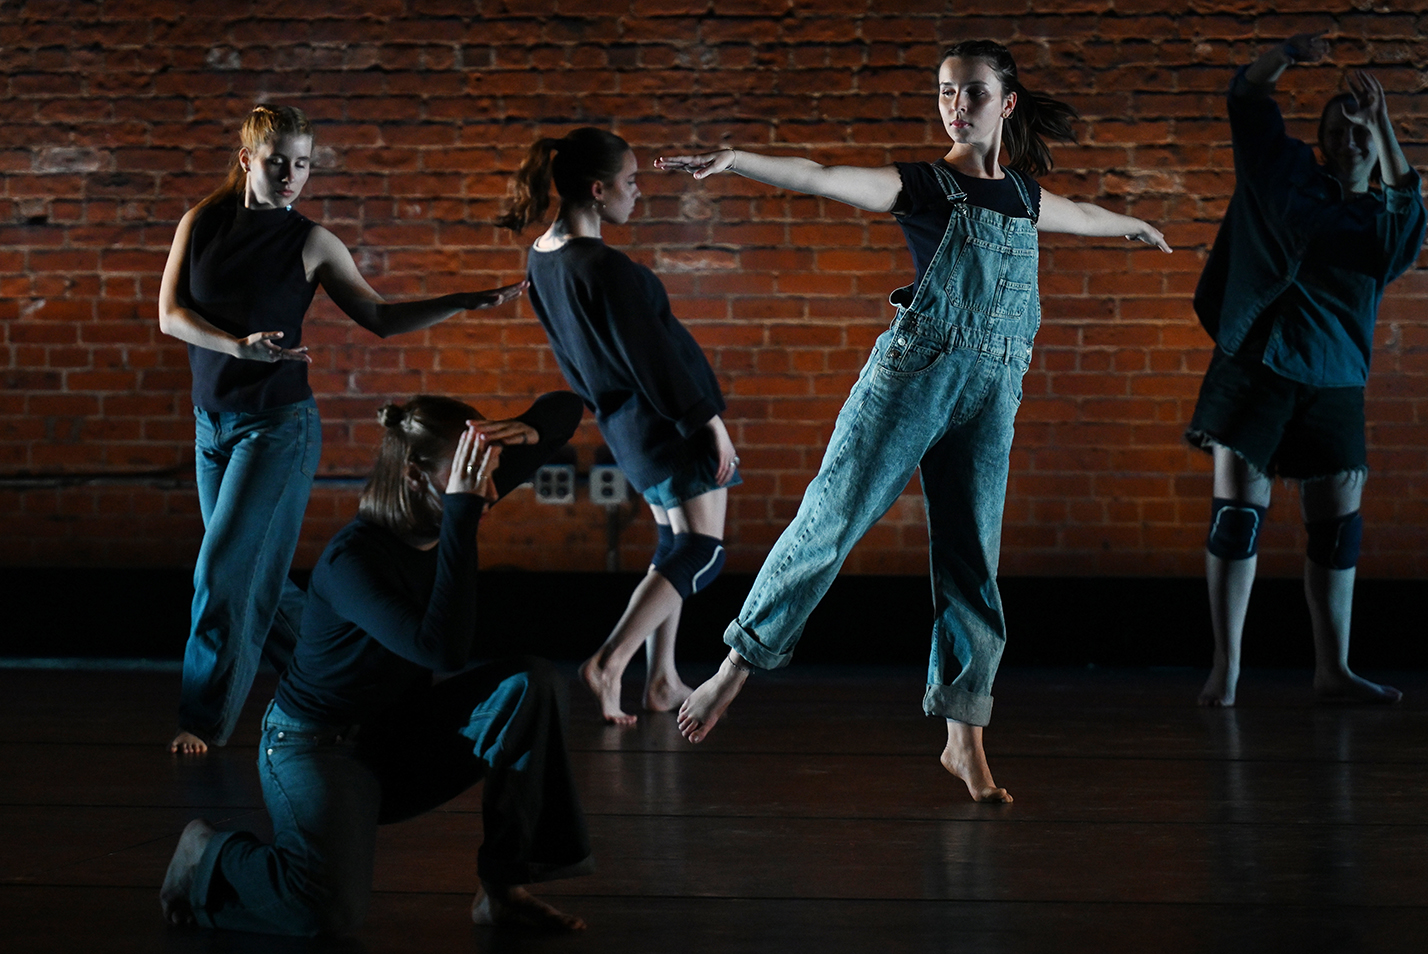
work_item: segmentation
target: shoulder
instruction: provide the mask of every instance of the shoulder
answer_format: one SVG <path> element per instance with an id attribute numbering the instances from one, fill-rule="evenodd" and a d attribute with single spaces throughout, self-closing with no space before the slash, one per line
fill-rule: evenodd
<path id="1" fill-rule="evenodd" d="M 901 191 L 892 211 L 894 215 L 906 215 L 914 213 L 940 199 L 945 200 L 945 193 L 939 183 L 934 162 L 920 161 L 916 162 L 895 162 L 894 166 L 901 181 Z"/>

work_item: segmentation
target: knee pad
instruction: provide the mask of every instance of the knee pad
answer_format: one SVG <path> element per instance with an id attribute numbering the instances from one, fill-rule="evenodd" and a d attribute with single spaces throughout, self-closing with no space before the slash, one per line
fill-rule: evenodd
<path id="1" fill-rule="evenodd" d="M 1267 508 L 1241 501 L 1217 497 L 1212 500 L 1210 528 L 1206 545 L 1208 551 L 1214 556 L 1228 560 L 1245 560 L 1256 555 L 1259 533 Z"/>
<path id="2" fill-rule="evenodd" d="M 655 564 L 655 569 L 670 582 L 683 599 L 705 587 L 717 577 L 725 561 L 725 553 L 721 539 L 705 535 L 688 533 L 673 535 L 674 544 L 669 554 Z"/>
<path id="3" fill-rule="evenodd" d="M 673 551 L 675 544 L 675 535 L 670 525 L 656 522 L 658 538 L 657 547 L 650 561 L 652 565 L 658 566 Z"/>
<path id="4" fill-rule="evenodd" d="M 1307 556 L 1313 562 L 1328 569 L 1345 570 L 1355 567 L 1359 556 L 1362 538 L 1363 522 L 1359 510 L 1349 514 L 1321 521 L 1306 522 L 1305 526 L 1308 534 Z"/>

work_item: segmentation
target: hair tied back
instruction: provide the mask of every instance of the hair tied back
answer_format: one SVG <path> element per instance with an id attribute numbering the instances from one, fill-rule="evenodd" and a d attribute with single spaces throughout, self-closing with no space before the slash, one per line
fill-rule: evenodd
<path id="1" fill-rule="evenodd" d="M 400 428 L 406 420 L 406 410 L 403 406 L 389 403 L 381 407 L 377 413 L 378 420 L 385 428 Z"/>

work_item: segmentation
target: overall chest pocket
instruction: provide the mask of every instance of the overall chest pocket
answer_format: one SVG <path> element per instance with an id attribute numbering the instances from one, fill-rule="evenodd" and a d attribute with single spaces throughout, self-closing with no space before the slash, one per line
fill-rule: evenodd
<path id="1" fill-rule="evenodd" d="M 944 289 L 949 304 L 954 308 L 996 318 L 1018 318 L 1025 313 L 1036 290 L 1037 250 L 1033 247 L 1019 247 L 995 241 L 983 235 L 972 234 L 962 238 L 952 262 Z"/>

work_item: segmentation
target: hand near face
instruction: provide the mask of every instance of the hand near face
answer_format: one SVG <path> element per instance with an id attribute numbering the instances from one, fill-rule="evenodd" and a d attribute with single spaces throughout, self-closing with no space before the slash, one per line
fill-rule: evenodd
<path id="1" fill-rule="evenodd" d="M 446 488 L 448 494 L 475 494 L 492 501 L 496 494 L 491 479 L 499 464 L 501 446 L 490 442 L 486 436 L 477 432 L 473 427 L 467 427 L 458 440 Z"/>
<path id="2" fill-rule="evenodd" d="M 1356 70 L 1348 75 L 1348 84 L 1356 102 L 1352 105 L 1346 103 L 1343 108 L 1343 113 L 1350 123 L 1361 126 L 1389 122 L 1385 92 L 1380 82 L 1371 74 L 1362 70 Z"/>

